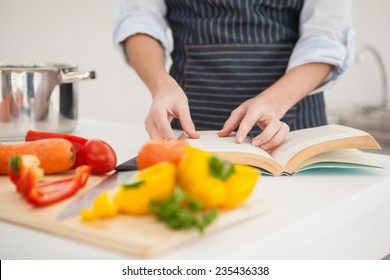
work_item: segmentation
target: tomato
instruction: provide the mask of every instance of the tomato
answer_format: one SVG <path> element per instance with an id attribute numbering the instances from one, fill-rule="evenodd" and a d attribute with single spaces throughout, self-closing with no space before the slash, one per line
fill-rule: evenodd
<path id="1" fill-rule="evenodd" d="M 163 161 L 167 161 L 172 163 L 177 166 L 184 154 L 184 148 L 187 144 L 185 142 L 178 140 L 168 140 L 170 141 L 162 140 L 152 140 L 143 145 L 140 150 L 137 157 L 137 169 L 141 170 L 155 164 Z"/>
<path id="2" fill-rule="evenodd" d="M 83 150 L 83 158 L 85 164 L 91 166 L 91 173 L 96 174 L 103 174 L 112 171 L 116 167 L 117 159 L 116 154 L 112 147 L 105 142 L 101 140 L 95 139 L 90 139 L 85 143 Z"/>

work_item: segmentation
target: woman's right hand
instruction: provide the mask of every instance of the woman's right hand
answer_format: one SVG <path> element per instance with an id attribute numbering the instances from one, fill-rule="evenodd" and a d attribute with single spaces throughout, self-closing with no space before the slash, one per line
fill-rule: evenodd
<path id="1" fill-rule="evenodd" d="M 178 118 L 185 133 L 192 138 L 198 138 L 199 136 L 196 130 L 190 115 L 187 97 L 181 88 L 173 78 L 168 73 L 165 67 L 164 52 L 163 48 L 159 41 L 147 35 L 138 33 L 127 38 L 125 42 L 125 49 L 129 62 L 149 89 L 153 97 L 153 101 L 151 107 L 145 120 L 145 127 L 151 139 L 176 139 L 170 124 L 173 118 Z"/>
<path id="2" fill-rule="evenodd" d="M 188 104 L 188 100 L 184 92 L 174 79 L 170 75 L 165 75 L 159 79 L 157 90 L 153 95 L 153 101 L 149 111 L 145 120 L 145 126 L 150 138 L 153 139 L 165 139 L 167 140 L 176 139 L 170 124 L 173 118 L 178 118 L 184 131 L 190 138 L 198 138 L 199 136 L 195 129 L 195 127 L 191 118 Z"/>

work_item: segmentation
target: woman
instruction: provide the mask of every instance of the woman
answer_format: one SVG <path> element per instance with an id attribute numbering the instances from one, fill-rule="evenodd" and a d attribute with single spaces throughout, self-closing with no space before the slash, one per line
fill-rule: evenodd
<path id="1" fill-rule="evenodd" d="M 269 151 L 281 144 L 290 130 L 298 129 L 326 124 L 325 106 L 322 90 L 348 69 L 353 59 L 353 32 L 350 24 L 352 8 L 351 0 L 202 0 L 155 0 L 151 1 L 127 0 L 120 5 L 116 17 L 113 35 L 115 43 L 123 48 L 129 62 L 149 89 L 154 99 L 144 124 L 152 139 L 160 138 L 169 139 L 175 138 L 172 128 L 183 129 L 187 135 L 194 138 L 198 137 L 196 130 L 212 129 L 219 130 L 219 136 L 225 136 L 237 129 L 236 142 L 240 144 L 249 133 L 253 138 L 253 144 Z M 166 31 L 169 26 L 173 38 L 172 65 L 168 74 L 165 67 L 165 60 L 170 49 L 170 41 Z"/>

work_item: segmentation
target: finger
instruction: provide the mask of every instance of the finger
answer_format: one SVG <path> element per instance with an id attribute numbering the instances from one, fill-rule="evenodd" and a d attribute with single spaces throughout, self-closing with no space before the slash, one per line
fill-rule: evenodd
<path id="1" fill-rule="evenodd" d="M 158 140 L 163 139 L 163 138 L 158 129 L 154 121 L 147 117 L 144 123 L 145 125 L 146 130 L 149 135 L 150 140 Z"/>
<path id="2" fill-rule="evenodd" d="M 263 122 L 263 123 L 261 127 L 263 130 L 259 135 L 254 138 L 253 137 L 252 143 L 253 145 L 258 147 L 267 142 L 274 137 L 274 135 L 278 132 L 282 125 L 282 122 L 275 118 L 274 118 Z"/>
<path id="3" fill-rule="evenodd" d="M 179 120 L 184 132 L 191 138 L 199 138 L 199 134 L 196 131 L 195 126 L 190 115 L 189 107 L 188 106 L 184 106 L 180 111 L 179 109 L 178 116 Z"/>
<path id="4" fill-rule="evenodd" d="M 257 121 L 257 119 L 254 114 L 248 114 L 248 112 L 242 120 L 239 126 L 236 137 L 236 142 L 240 144 L 243 143 L 244 139 L 248 136 L 247 135 L 256 123 Z"/>
<path id="5" fill-rule="evenodd" d="M 267 142 L 263 144 L 260 146 L 263 150 L 268 151 L 270 151 L 276 148 L 282 144 L 286 138 L 288 134 L 289 130 L 289 126 L 287 124 L 283 123 L 282 123 L 281 127 L 278 131 L 274 136 L 274 137 Z"/>
<path id="6" fill-rule="evenodd" d="M 163 139 L 169 140 L 173 140 L 177 139 L 171 127 L 170 120 L 169 122 L 169 118 L 167 115 L 163 116 L 162 114 L 158 114 L 161 116 L 156 118 L 155 119 L 156 126 Z"/>
<path id="7" fill-rule="evenodd" d="M 218 132 L 218 136 L 222 137 L 226 137 L 227 136 L 236 129 L 239 125 L 244 116 L 245 111 L 239 107 L 237 109 L 233 110 L 231 114 L 224 124 L 222 129 Z"/>

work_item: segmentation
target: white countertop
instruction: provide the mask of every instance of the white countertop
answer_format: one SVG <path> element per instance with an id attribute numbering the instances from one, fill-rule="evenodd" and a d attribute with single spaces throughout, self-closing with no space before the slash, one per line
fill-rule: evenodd
<path id="1" fill-rule="evenodd" d="M 221 231 L 158 257 L 162 259 L 381 259 L 390 252 L 390 156 L 375 154 L 369 154 L 384 165 L 386 169 L 327 170 L 306 172 L 289 177 L 279 177 L 261 176 L 253 195 L 268 199 L 272 209 L 266 214 Z M 0 222 L 0 259 L 131 259 L 136 257 L 97 247 L 13 224 Z M 81 121 L 73 134 L 86 137 L 102 139 L 111 144 L 117 153 L 119 164 L 135 156 L 143 143 L 149 139 L 142 126 L 92 121 Z"/>

